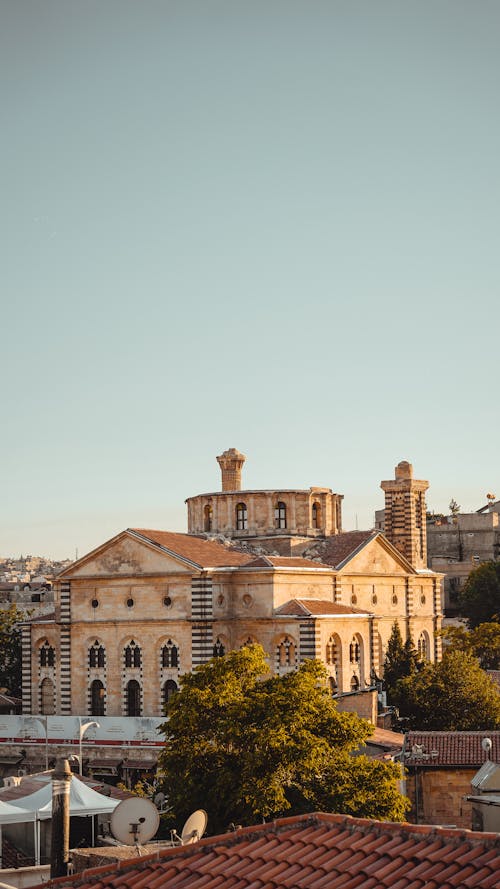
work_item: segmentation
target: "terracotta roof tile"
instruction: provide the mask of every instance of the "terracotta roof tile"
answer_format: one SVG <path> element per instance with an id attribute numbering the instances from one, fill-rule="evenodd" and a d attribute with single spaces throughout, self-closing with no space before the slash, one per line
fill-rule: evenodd
<path id="1" fill-rule="evenodd" d="M 474 768 L 478 768 L 485 762 L 486 756 L 480 742 L 487 736 L 492 742 L 492 749 L 490 753 L 491 761 L 500 762 L 500 731 L 484 731 L 472 732 L 424 732 L 412 731 L 406 735 L 405 752 L 411 754 L 412 748 L 417 745 L 422 747 L 425 754 L 437 753 L 437 756 L 431 756 L 427 759 L 418 760 L 419 768 L 423 767 L 434 768 L 441 766 L 458 766 Z M 409 763 L 413 762 L 409 757 Z"/>
<path id="2" fill-rule="evenodd" d="M 424 889 L 499 889 L 500 835 L 441 829 L 434 826 L 384 823 L 320 813 L 282 819 L 213 838 L 205 838 L 197 844 L 158 851 L 140 858 L 128 859 L 67 877 L 62 877 L 43 885 L 60 889 L 111 889 L 118 886 L 133 889 Z"/>
<path id="3" fill-rule="evenodd" d="M 305 551 L 304 555 L 307 556 L 308 551 L 312 551 L 317 552 L 322 562 L 337 568 L 341 566 L 343 562 L 357 550 L 370 540 L 375 538 L 380 532 L 372 530 L 368 531 L 356 531 L 344 532 L 328 537 L 325 541 L 317 540 Z"/>
<path id="4" fill-rule="evenodd" d="M 293 599 L 276 609 L 276 614 L 295 616 L 302 616 L 307 615 L 311 616 L 318 615 L 340 615 L 367 614 L 368 612 L 356 608 L 335 603 L 329 600 L 303 599 Z"/>
<path id="5" fill-rule="evenodd" d="M 226 545 L 194 535 L 147 529 L 131 528 L 131 532 L 137 534 L 162 547 L 204 568 L 215 567 L 237 567 L 249 562 L 252 557 L 233 546 Z"/>

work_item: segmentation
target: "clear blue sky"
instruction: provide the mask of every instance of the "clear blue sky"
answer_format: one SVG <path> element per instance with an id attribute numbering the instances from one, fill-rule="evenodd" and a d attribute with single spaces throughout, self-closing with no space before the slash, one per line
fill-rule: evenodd
<path id="1" fill-rule="evenodd" d="M 429 508 L 444 510 L 453 495 L 465 510 L 480 507 L 488 490 L 500 496 L 497 401 L 500 256 L 500 3 L 496 0 L 140 0 L 1 0 L 0 12 L 2 395 L 0 555 L 31 552 L 63 557 L 85 552 L 128 525 L 185 530 L 184 497 L 220 487 L 215 455 L 232 445 L 246 453 L 245 487 L 327 485 L 344 494 L 344 527 L 369 527 L 383 497 L 378 485 L 402 458 L 413 462 L 417 477 L 430 479 Z"/>

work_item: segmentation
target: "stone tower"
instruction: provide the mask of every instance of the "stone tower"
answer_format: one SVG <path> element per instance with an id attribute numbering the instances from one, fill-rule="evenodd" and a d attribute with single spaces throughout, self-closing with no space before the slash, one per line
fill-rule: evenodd
<path id="1" fill-rule="evenodd" d="M 406 461 L 401 461 L 395 469 L 395 480 L 381 481 L 381 487 L 385 494 L 385 535 L 416 569 L 427 567 L 426 514 L 425 492 L 429 486 L 428 481 L 413 479 L 413 466 Z"/>
<path id="2" fill-rule="evenodd" d="M 230 448 L 216 458 L 221 468 L 222 476 L 222 491 L 236 491 L 241 490 L 241 474 L 243 465 L 246 459 L 245 455 L 239 452 L 234 448 Z"/>

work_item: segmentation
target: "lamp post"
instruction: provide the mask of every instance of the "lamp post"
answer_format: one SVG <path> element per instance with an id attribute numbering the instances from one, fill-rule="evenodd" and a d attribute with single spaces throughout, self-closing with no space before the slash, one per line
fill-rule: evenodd
<path id="1" fill-rule="evenodd" d="M 93 727 L 100 728 L 100 724 L 96 720 L 88 721 L 82 724 L 82 717 L 79 717 L 79 771 L 80 777 L 83 773 L 82 743 L 84 735 L 89 728 Z"/>

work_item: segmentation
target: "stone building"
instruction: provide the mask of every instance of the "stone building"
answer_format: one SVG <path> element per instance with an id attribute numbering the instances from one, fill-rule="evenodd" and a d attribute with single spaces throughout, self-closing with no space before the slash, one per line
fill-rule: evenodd
<path id="1" fill-rule="evenodd" d="M 271 671 L 279 675 L 294 669 L 307 658 L 316 657 L 326 664 L 332 693 L 341 696 L 359 696 L 356 708 L 369 717 L 363 697 L 382 673 L 386 645 L 396 619 L 405 637 L 410 632 L 423 657 L 432 661 L 440 657 L 439 629 L 441 624 L 440 576 L 421 567 L 426 539 L 415 506 L 426 483 L 413 483 L 409 464 L 400 464 L 400 484 L 406 493 L 393 524 L 394 542 L 377 531 L 341 532 L 341 496 L 328 489 L 241 491 L 243 456 L 232 448 L 218 458 L 222 471 L 222 491 L 188 499 L 188 534 L 129 527 L 61 572 L 55 586 L 55 617 L 28 621 L 23 630 L 23 713 L 161 716 L 165 702 L 178 686 L 179 676 L 217 655 L 252 642 L 260 643 L 268 654 Z M 396 499 L 392 485 L 386 497 Z"/>

